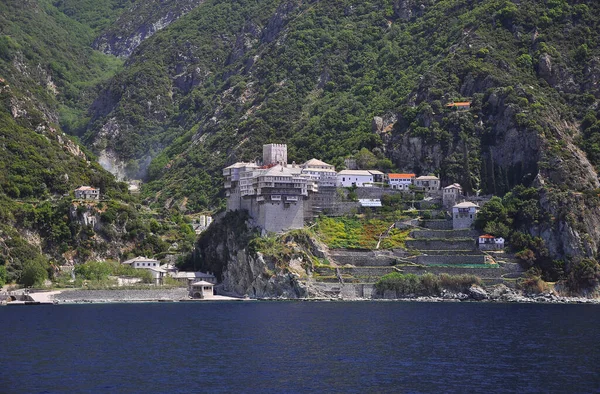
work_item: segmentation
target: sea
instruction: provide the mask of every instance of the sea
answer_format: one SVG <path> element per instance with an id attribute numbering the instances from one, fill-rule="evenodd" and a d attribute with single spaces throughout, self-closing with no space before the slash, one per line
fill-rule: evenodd
<path id="1" fill-rule="evenodd" d="M 600 392 L 600 306 L 539 304 L 383 302 L 296 302 L 292 301 L 246 302 L 205 302 L 191 303 L 158 303 L 16 306 L 0 307 L 0 393 L 596 393 Z"/>

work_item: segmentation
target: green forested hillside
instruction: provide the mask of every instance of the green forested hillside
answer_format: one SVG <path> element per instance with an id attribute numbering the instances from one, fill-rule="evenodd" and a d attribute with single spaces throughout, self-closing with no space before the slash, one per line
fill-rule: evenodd
<path id="1" fill-rule="evenodd" d="M 63 131 L 74 132 L 87 122 L 85 113 L 97 94 L 99 85 L 121 68 L 123 62 L 95 51 L 90 48 L 95 36 L 93 26 L 77 22 L 59 11 L 48 1 L 9 2 L 0 3 L 0 265 L 7 276 L 1 275 L 0 282 L 15 281 L 27 285 L 39 284 L 55 266 L 69 262 L 82 262 L 89 258 L 106 257 L 118 258 L 121 249 L 149 253 L 166 250 L 166 245 L 153 239 L 147 230 L 148 225 L 141 222 L 126 185 L 118 183 L 112 175 L 100 167 L 94 156 Z M 72 190 L 81 185 L 91 185 L 101 190 L 104 206 L 96 207 L 103 215 L 91 208 L 71 206 Z M 101 217 L 97 226 L 83 225 L 82 215 L 89 213 Z M 126 223 L 128 233 L 124 236 Z"/>
<path id="2" fill-rule="evenodd" d="M 317 156 L 340 167 L 345 157 L 370 151 L 382 166 L 420 173 L 439 173 L 444 184 L 459 181 L 468 192 L 503 195 L 518 185 L 536 188 L 534 207 L 525 220 L 510 221 L 509 235 L 516 245 L 535 254 L 531 262 L 554 272 L 562 259 L 578 262 L 581 257 L 595 257 L 600 239 L 597 188 L 598 144 L 597 130 L 600 66 L 598 44 L 600 5 L 592 1 L 540 0 L 490 0 L 392 1 L 286 2 L 273 0 L 258 2 L 207 2 L 141 44 L 92 106 L 85 141 L 97 151 L 111 154 L 127 166 L 130 176 L 146 178 L 145 196 L 151 201 L 169 205 L 179 202 L 189 211 L 219 207 L 222 202 L 220 168 L 237 160 L 252 160 L 260 155 L 261 143 L 282 141 L 289 145 L 290 159 L 299 162 Z M 470 110 L 458 111 L 445 107 L 449 102 L 472 101 Z"/>
<path id="3" fill-rule="evenodd" d="M 132 176 L 146 175 L 153 181 L 148 190 L 164 199 L 189 197 L 189 206 L 193 211 L 214 203 L 221 181 L 212 179 L 218 168 L 239 158 L 254 159 L 265 141 L 288 142 L 292 159 L 299 161 L 316 156 L 340 165 L 344 157 L 365 147 L 380 155 L 383 151 L 399 169 L 441 173 L 444 182 L 461 181 L 471 189 L 502 193 L 521 182 L 531 183 L 537 172 L 539 141 L 531 141 L 531 151 L 496 168 L 489 161 L 489 146 L 499 145 L 496 126 L 541 134 L 559 122 L 573 133 L 589 111 L 594 112 L 598 78 L 597 17 L 598 5 L 592 2 L 524 1 L 518 7 L 510 1 L 406 1 L 365 3 L 349 1 L 320 3 L 252 2 L 208 2 L 144 43 L 94 105 L 86 141 L 114 153 L 130 166 Z M 459 99 L 474 100 L 474 110 L 467 114 L 444 114 L 444 104 Z M 385 133 L 373 133 L 371 124 L 374 116 L 382 116 L 393 129 Z M 419 138 L 422 150 L 407 151 L 407 137 Z M 594 149 L 584 136 L 573 142 L 590 152 Z M 493 107 L 488 101 L 490 95 L 501 102 Z M 150 157 L 156 157 L 146 172 L 145 165 Z"/>
<path id="4" fill-rule="evenodd" d="M 220 208 L 223 203 L 221 168 L 235 161 L 259 158 L 263 142 L 288 143 L 290 160 L 300 162 L 315 156 L 340 167 L 347 156 L 357 155 L 385 169 L 439 174 L 444 184 L 459 182 L 471 193 L 504 195 L 519 186 L 506 200 L 509 217 L 491 215 L 481 226 L 506 226 L 515 243 L 532 252 L 532 264 L 554 267 L 560 261 L 576 264 L 583 258 L 597 258 L 600 233 L 597 168 L 600 164 L 600 115 L 598 106 L 600 75 L 600 3 L 588 0 L 395 0 L 315 2 L 271 0 L 142 2 L 133 0 L 69 1 L 30 0 L 24 3 L 11 2 L 0 5 L 0 75 L 12 89 L 3 98 L 7 132 L 33 133 L 22 144 L 41 147 L 46 134 L 55 148 L 63 130 L 78 137 L 115 172 L 146 180 L 142 196 L 148 204 L 191 212 Z M 11 154 L 0 157 L 8 171 L 1 184 L 8 199 L 55 195 L 77 183 L 98 177 L 112 184 L 96 166 L 80 167 L 84 160 L 63 164 L 58 153 L 35 155 L 31 149 L 18 151 L 13 143 Z M 471 109 L 459 112 L 445 105 L 459 100 L 471 101 Z M 124 61 L 93 50 L 92 46 L 128 58 Z M 22 171 L 17 156 L 36 164 Z M 69 185 L 60 184 L 63 169 L 69 172 Z M 520 207 L 527 207 L 527 215 L 519 216 Z"/>

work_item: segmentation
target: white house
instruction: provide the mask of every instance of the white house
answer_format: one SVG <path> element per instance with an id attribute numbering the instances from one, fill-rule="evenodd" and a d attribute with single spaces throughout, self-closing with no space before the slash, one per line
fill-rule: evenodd
<path id="1" fill-rule="evenodd" d="M 373 175 L 369 171 L 363 170 L 341 170 L 337 175 L 337 183 L 339 187 L 372 187 L 373 183 Z"/>
<path id="2" fill-rule="evenodd" d="M 396 173 L 392 174 L 388 174 L 387 176 L 389 184 L 392 189 L 405 190 L 409 190 L 410 184 L 411 186 L 414 182 L 416 174 L 406 173 L 401 173 L 399 174 Z"/>
<path id="3" fill-rule="evenodd" d="M 478 246 L 480 250 L 500 250 L 504 249 L 505 240 L 501 237 L 497 238 L 493 236 L 488 234 L 478 236 Z"/>
<path id="4" fill-rule="evenodd" d="M 163 279 L 167 271 L 162 268 L 158 260 L 152 259 L 145 257 L 138 256 L 138 257 L 123 262 L 122 264 L 130 265 L 132 267 L 138 269 L 146 269 L 150 271 L 155 284 L 159 285 L 163 283 Z"/>
<path id="5" fill-rule="evenodd" d="M 452 210 L 453 224 L 453 230 L 462 229 L 467 229 L 471 227 L 476 217 L 479 208 L 476 204 L 469 202 L 463 202 L 453 206 Z"/>
<path id="6" fill-rule="evenodd" d="M 81 186 L 74 191 L 74 192 L 76 200 L 77 199 L 98 200 L 99 200 L 100 196 L 100 192 L 99 190 L 89 186 Z"/>

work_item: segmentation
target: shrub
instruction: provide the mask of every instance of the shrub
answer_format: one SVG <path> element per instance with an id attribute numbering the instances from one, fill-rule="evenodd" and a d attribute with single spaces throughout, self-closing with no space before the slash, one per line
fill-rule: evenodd
<path id="1" fill-rule="evenodd" d="M 548 286 L 545 281 L 542 280 L 541 275 L 541 270 L 535 268 L 531 268 L 526 274 L 525 278 L 520 279 L 517 283 L 517 286 L 527 294 L 537 294 L 542 293 L 548 291 Z"/>
<path id="2" fill-rule="evenodd" d="M 598 285 L 600 277 L 600 266 L 594 259 L 583 259 L 573 265 L 567 281 L 569 288 L 574 291 L 579 291 L 594 287 Z"/>
<path id="3" fill-rule="evenodd" d="M 48 279 L 47 264 L 43 260 L 39 259 L 35 259 L 25 262 L 23 265 L 23 269 L 20 280 L 19 282 L 25 286 L 37 286 L 42 285 L 45 280 Z"/>
<path id="4" fill-rule="evenodd" d="M 397 272 L 393 272 L 382 277 L 375 285 L 377 292 L 380 294 L 388 290 L 394 291 L 399 295 L 426 295 L 435 296 L 440 295 L 442 290 L 448 290 L 456 292 L 467 292 L 472 285 L 481 285 L 481 280 L 477 277 L 473 275 L 454 275 L 442 274 L 438 276 L 431 273 L 427 273 L 421 276 L 413 274 L 404 274 Z"/>

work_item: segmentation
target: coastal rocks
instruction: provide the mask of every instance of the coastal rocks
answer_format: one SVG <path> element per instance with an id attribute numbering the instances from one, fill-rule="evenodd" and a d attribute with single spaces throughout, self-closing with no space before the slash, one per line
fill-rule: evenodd
<path id="1" fill-rule="evenodd" d="M 469 292 L 469 296 L 475 300 L 479 300 L 477 301 L 483 300 L 488 298 L 488 294 L 487 293 L 484 289 L 479 286 L 475 285 L 472 285 L 469 289 L 468 294 Z"/>

